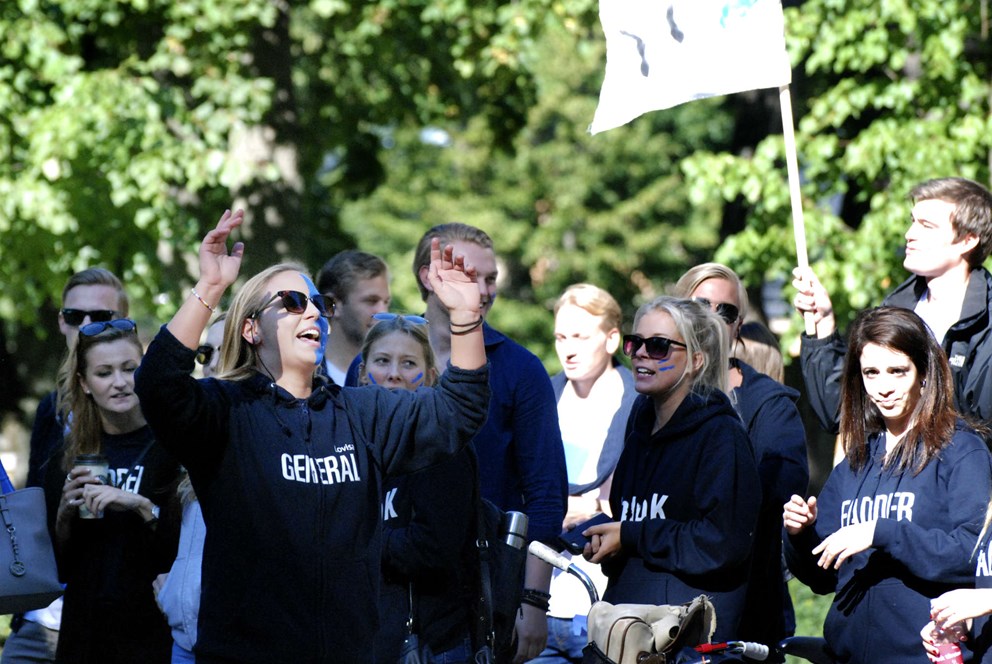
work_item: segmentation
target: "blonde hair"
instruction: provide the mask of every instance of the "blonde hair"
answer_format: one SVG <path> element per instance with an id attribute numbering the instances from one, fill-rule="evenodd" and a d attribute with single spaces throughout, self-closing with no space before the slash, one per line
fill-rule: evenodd
<path id="1" fill-rule="evenodd" d="M 660 296 L 641 306 L 635 315 L 634 328 L 647 313 L 659 311 L 666 313 L 672 318 L 679 333 L 686 346 L 686 354 L 689 359 L 680 381 L 685 378 L 697 354 L 701 355 L 702 363 L 699 370 L 693 374 L 691 390 L 703 394 L 714 389 L 728 394 L 728 334 L 725 322 L 707 307 L 698 302 L 669 296 Z"/>
<path id="2" fill-rule="evenodd" d="M 691 268 L 680 277 L 673 289 L 672 294 L 677 297 L 690 298 L 699 285 L 710 279 L 720 279 L 730 282 L 735 288 L 739 306 L 739 314 L 741 319 L 746 318 L 749 308 L 749 301 L 746 289 L 739 277 L 733 270 L 722 264 L 710 262 L 701 264 Z"/>
<path id="3" fill-rule="evenodd" d="M 215 375 L 218 379 L 237 381 L 246 379 L 254 375 L 258 362 L 258 349 L 241 336 L 244 322 L 254 319 L 266 303 L 269 283 L 274 277 L 285 272 L 294 272 L 306 275 L 306 269 L 297 263 L 281 263 L 267 268 L 250 279 L 239 289 L 227 311 L 227 322 L 225 326 L 220 357 Z"/>
<path id="4" fill-rule="evenodd" d="M 561 307 L 567 305 L 574 305 L 601 319 L 601 328 L 605 333 L 615 329 L 619 331 L 622 327 L 622 311 L 620 305 L 612 295 L 600 287 L 586 283 L 572 284 L 563 292 L 554 305 L 554 312 L 556 316 Z"/>
<path id="5" fill-rule="evenodd" d="M 784 361 L 777 337 L 763 324 L 757 321 L 749 321 L 742 325 L 739 332 L 740 342 L 737 346 L 737 354 L 740 359 L 760 373 L 766 374 L 780 383 L 784 383 Z"/>
<path id="6" fill-rule="evenodd" d="M 434 381 L 437 371 L 436 357 L 430 342 L 426 324 L 416 324 L 409 321 L 402 315 L 396 315 L 394 319 L 378 321 L 367 333 L 361 350 L 362 374 L 367 375 L 367 362 L 372 345 L 393 333 L 405 334 L 415 340 L 421 347 L 425 361 L 424 374 L 424 386 L 430 386 Z"/>

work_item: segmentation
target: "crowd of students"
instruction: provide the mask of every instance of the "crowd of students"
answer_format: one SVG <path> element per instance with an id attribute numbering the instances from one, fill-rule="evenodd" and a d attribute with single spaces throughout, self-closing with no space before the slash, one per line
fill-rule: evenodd
<path id="1" fill-rule="evenodd" d="M 226 290 L 238 279 L 245 245 L 233 240 L 244 213 L 226 211 L 200 244 L 198 278 L 174 316 L 143 350 L 119 279 L 97 267 L 69 279 L 58 319 L 69 350 L 55 390 L 40 403 L 33 431 L 29 483 L 44 487 L 65 596 L 50 608 L 16 617 L 1 662 L 396 662 L 407 636 L 416 633 L 430 662 L 470 662 L 480 650 L 473 613 L 476 495 L 529 516 L 529 538 L 558 547 L 560 531 L 579 528 L 588 542 L 576 560 L 611 603 L 682 604 L 703 593 L 712 599 L 718 615 L 716 638 L 776 643 L 796 630 L 782 563 L 816 592 L 835 594 L 823 633 L 837 662 L 936 662 L 944 645 L 958 642 L 966 660 L 992 662 L 991 460 L 987 425 L 992 410 L 992 276 L 981 266 L 992 248 L 992 193 L 968 179 L 944 178 L 915 187 L 904 265 L 913 275 L 882 304 L 860 314 L 844 340 L 836 328 L 829 296 L 811 270 L 795 271 L 796 309 L 813 315 L 817 333 L 801 340 L 805 388 L 823 425 L 838 432 L 844 455 L 818 496 L 807 496 L 806 437 L 794 389 L 783 385 L 777 339 L 749 317 L 747 290 L 731 268 L 711 262 L 691 268 L 666 294 L 641 305 L 625 335 L 620 304 L 600 287 L 578 283 L 565 291 L 554 307 L 555 346 L 563 372 L 550 378 L 536 356 L 486 323 L 496 295 L 498 263 L 490 236 L 462 223 L 428 229 L 416 247 L 413 268 L 425 304 L 421 313 L 389 313 L 388 268 L 375 256 L 349 250 L 327 262 L 314 283 L 300 264 L 277 264 L 247 279 L 219 312 Z M 513 634 L 492 654 L 497 662 L 581 663 L 589 604 L 581 588 L 530 557 Z M 83 466 L 82 456 L 102 458 L 106 470 Z M 607 523 L 584 525 L 602 513 Z"/>

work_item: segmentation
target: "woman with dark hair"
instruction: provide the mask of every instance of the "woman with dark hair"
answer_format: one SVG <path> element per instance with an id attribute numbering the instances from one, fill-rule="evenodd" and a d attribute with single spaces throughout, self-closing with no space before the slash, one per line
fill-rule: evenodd
<path id="1" fill-rule="evenodd" d="M 63 421 L 70 422 L 61 464 L 50 464 L 46 486 L 50 514 L 54 515 L 53 536 L 60 572 L 66 586 L 56 662 L 165 663 L 170 661 L 171 641 L 168 625 L 156 606 L 151 584 L 158 574 L 168 569 L 176 551 L 179 524 L 172 500 L 181 471 L 175 459 L 156 443 L 134 392 L 134 375 L 143 354 L 134 321 L 117 319 L 81 325 L 75 347 L 70 352 L 65 397 L 60 404 Z M 81 455 L 102 455 L 107 472 L 94 474 L 77 461 Z"/>
<path id="2" fill-rule="evenodd" d="M 819 497 L 806 500 L 795 494 L 784 507 L 785 548 L 790 570 L 817 594 L 836 593 L 823 628 L 826 641 L 841 662 L 927 662 L 927 657 L 920 645 L 920 629 L 930 618 L 930 599 L 950 589 L 973 585 L 972 557 L 992 484 L 992 457 L 984 441 L 955 413 L 950 370 L 945 355 L 922 320 L 909 309 L 882 307 L 861 313 L 852 326 L 842 383 L 840 435 L 846 459 L 833 470 Z"/>
<path id="3" fill-rule="evenodd" d="M 202 241 L 199 252 L 199 279 L 174 317 L 159 332 L 146 353 L 135 383 L 145 414 L 159 441 L 175 453 L 188 472 L 206 523 L 198 630 L 194 650 L 198 664 L 217 662 L 370 662 L 378 619 L 377 604 L 382 525 L 381 492 L 384 476 L 421 470 L 457 452 L 470 440 L 484 421 L 489 390 L 479 291 L 474 269 L 449 246 L 432 245 L 428 278 L 446 312 L 452 336 L 449 364 L 435 389 L 412 392 L 375 387 L 343 388 L 327 384 L 316 372 L 323 361 L 333 307 L 298 265 L 279 263 L 246 280 L 230 302 L 218 372 L 211 378 L 196 380 L 190 375 L 201 334 L 224 292 L 238 277 L 245 245 L 226 246 L 229 235 L 243 222 L 243 211 L 226 212 Z"/>

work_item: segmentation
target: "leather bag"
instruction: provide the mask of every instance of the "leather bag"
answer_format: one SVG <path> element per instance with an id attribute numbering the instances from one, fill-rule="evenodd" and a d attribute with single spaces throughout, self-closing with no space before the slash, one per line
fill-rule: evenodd
<path id="1" fill-rule="evenodd" d="M 676 654 L 684 648 L 709 643 L 716 628 L 716 616 L 714 607 L 708 597 L 701 595 L 683 605 L 612 604 L 600 601 L 592 606 L 588 616 L 589 643 L 584 651 L 583 664 L 666 664 L 676 661 Z"/>
<path id="2" fill-rule="evenodd" d="M 46 509 L 43 488 L 31 487 L 0 495 L 0 563 L 0 614 L 20 613 L 45 607 L 62 595 L 63 589 L 59 581 L 53 548 L 46 522 Z"/>

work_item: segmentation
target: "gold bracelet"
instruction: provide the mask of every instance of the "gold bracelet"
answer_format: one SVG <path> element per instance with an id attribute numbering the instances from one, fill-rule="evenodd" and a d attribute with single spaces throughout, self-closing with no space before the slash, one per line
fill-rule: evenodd
<path id="1" fill-rule="evenodd" d="M 215 307 L 207 303 L 198 293 L 194 286 L 191 290 L 191 294 L 207 309 L 212 313 L 216 312 L 215 311 Z"/>

